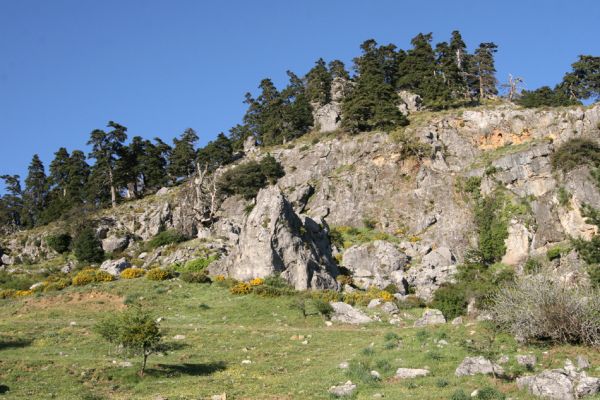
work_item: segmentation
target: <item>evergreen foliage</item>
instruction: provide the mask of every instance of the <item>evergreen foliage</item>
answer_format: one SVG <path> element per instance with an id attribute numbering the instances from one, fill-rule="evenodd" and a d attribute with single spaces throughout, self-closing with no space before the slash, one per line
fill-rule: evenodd
<path id="1" fill-rule="evenodd" d="M 272 156 L 268 155 L 259 162 L 251 161 L 241 164 L 226 172 L 220 177 L 219 184 L 220 192 L 229 195 L 240 195 L 249 200 L 255 197 L 260 189 L 270 184 L 274 184 L 284 173 L 282 166 Z"/>
<path id="2" fill-rule="evenodd" d="M 71 244 L 72 238 L 69 234 L 65 233 L 58 234 L 49 236 L 45 239 L 49 247 L 55 251 L 60 254 L 68 252 L 70 248 Z"/>
<path id="3" fill-rule="evenodd" d="M 97 263 L 103 261 L 104 257 L 104 252 L 100 240 L 97 238 L 93 229 L 88 227 L 80 231 L 73 239 L 73 250 L 76 257 L 80 262 Z"/>
<path id="4" fill-rule="evenodd" d="M 195 170 L 195 164 L 196 154 L 195 145 L 199 138 L 195 131 L 191 128 L 187 128 L 179 138 L 172 139 L 174 145 L 169 156 L 169 161 L 168 172 L 172 179 L 174 181 L 191 176 Z"/>

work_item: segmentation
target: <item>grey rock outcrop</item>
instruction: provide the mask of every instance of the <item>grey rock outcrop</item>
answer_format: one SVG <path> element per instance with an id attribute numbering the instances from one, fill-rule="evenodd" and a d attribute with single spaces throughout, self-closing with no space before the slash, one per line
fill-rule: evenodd
<path id="1" fill-rule="evenodd" d="M 401 102 L 398 107 L 401 113 L 408 116 L 411 112 L 420 111 L 422 108 L 422 98 L 418 95 L 408 91 L 403 90 L 397 93 L 401 100 Z"/>
<path id="2" fill-rule="evenodd" d="M 500 376 L 504 375 L 504 371 L 502 367 L 485 358 L 481 356 L 475 357 L 466 357 L 462 362 L 456 369 L 455 374 L 457 377 L 464 376 L 469 376 L 479 374 L 486 374 Z"/>
<path id="3" fill-rule="evenodd" d="M 346 303 L 340 302 L 330 302 L 331 305 L 334 311 L 334 313 L 331 319 L 333 321 L 350 324 L 362 324 L 372 322 L 373 320 L 365 314 L 359 310 Z"/>
<path id="4" fill-rule="evenodd" d="M 407 284 L 403 270 L 409 261 L 409 257 L 399 251 L 392 243 L 380 240 L 377 240 L 370 243 L 352 246 L 345 251 L 343 255 L 343 265 L 352 272 L 353 280 L 356 285 L 365 289 L 372 286 L 382 289 L 391 284 L 396 285 L 401 293 L 405 294 L 407 290 Z"/>
<path id="5" fill-rule="evenodd" d="M 426 369 L 401 368 L 398 368 L 396 372 L 395 377 L 399 379 L 407 379 L 426 376 L 430 374 L 430 371 Z"/>
<path id="6" fill-rule="evenodd" d="M 508 229 L 508 236 L 505 241 L 506 252 L 501 261 L 502 263 L 513 266 L 518 265 L 523 262 L 528 258 L 530 249 L 530 243 L 532 238 L 531 234 L 525 225 L 515 220 L 511 220 Z"/>
<path id="7" fill-rule="evenodd" d="M 584 372 L 578 372 L 568 366 L 562 369 L 546 370 L 536 375 L 524 376 L 517 379 L 517 386 L 521 389 L 525 389 L 534 395 L 547 399 L 560 400 L 573 400 L 582 398 L 600 393 L 600 378 L 590 377 Z"/>
<path id="8" fill-rule="evenodd" d="M 117 260 L 107 260 L 103 262 L 100 266 L 100 270 L 107 272 L 113 276 L 117 276 L 125 269 L 130 267 L 132 265 L 124 257 Z"/>
<path id="9" fill-rule="evenodd" d="M 102 247 L 105 252 L 109 252 L 122 251 L 126 249 L 129 243 L 129 237 L 126 236 L 122 237 L 111 236 L 102 240 Z"/>
<path id="10" fill-rule="evenodd" d="M 423 256 L 420 264 L 410 268 L 407 274 L 407 280 L 409 285 L 415 288 L 415 292 L 417 296 L 426 300 L 431 300 L 435 291 L 444 283 L 448 282 L 452 282 L 453 276 L 456 272 L 456 258 L 450 249 L 446 247 L 440 247 Z"/>
<path id="11" fill-rule="evenodd" d="M 329 388 L 328 392 L 332 395 L 336 397 L 343 397 L 352 396 L 358 387 L 350 381 L 348 381 L 343 384 L 336 385 Z"/>
<path id="12" fill-rule="evenodd" d="M 421 318 L 418 319 L 414 324 L 415 327 L 421 327 L 429 325 L 442 324 L 446 323 L 446 320 L 442 312 L 436 309 L 429 309 L 424 312 Z"/>
<path id="13" fill-rule="evenodd" d="M 298 290 L 315 289 L 336 289 L 338 285 L 334 277 L 338 275 L 337 267 L 331 256 L 327 233 L 319 224 L 307 217 L 299 217 L 277 186 L 271 186 L 260 191 L 256 199 L 256 204 L 245 221 L 238 242 L 227 257 L 210 268 L 212 274 L 223 274 L 241 280 L 249 280 L 255 278 L 262 278 L 278 273 Z"/>
<path id="14" fill-rule="evenodd" d="M 347 80 L 336 76 L 332 82 L 330 92 L 330 102 L 326 104 L 320 104 L 318 103 L 312 104 L 313 110 L 313 118 L 317 129 L 321 132 L 330 132 L 340 128 L 341 124 L 341 120 L 342 106 L 341 102 L 348 93 L 351 87 L 351 83 Z"/>

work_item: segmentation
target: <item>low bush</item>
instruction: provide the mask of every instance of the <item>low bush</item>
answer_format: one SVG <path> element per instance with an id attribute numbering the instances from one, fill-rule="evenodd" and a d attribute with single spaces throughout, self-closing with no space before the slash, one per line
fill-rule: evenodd
<path id="1" fill-rule="evenodd" d="M 180 277 L 184 282 L 189 283 L 211 283 L 211 280 L 209 276 L 204 272 L 183 272 L 180 276 Z"/>
<path id="2" fill-rule="evenodd" d="M 475 399 L 480 400 L 505 400 L 506 396 L 501 392 L 494 388 L 487 386 L 489 387 L 480 388 L 475 397 Z"/>
<path id="3" fill-rule="evenodd" d="M 170 272 L 164 269 L 158 268 L 154 268 L 150 270 L 146 273 L 146 278 L 153 281 L 161 281 L 166 280 L 171 278 L 172 276 Z"/>
<path id="4" fill-rule="evenodd" d="M 7 299 L 12 298 L 16 295 L 15 294 L 16 291 L 12 289 L 3 289 L 1 290 L 0 291 L 0 299 Z"/>
<path id="5" fill-rule="evenodd" d="M 467 308 L 468 302 L 466 291 L 464 288 L 458 285 L 447 285 L 441 287 L 435 291 L 432 306 L 433 308 L 438 309 L 442 312 L 447 320 L 453 319 L 464 314 Z"/>
<path id="6" fill-rule="evenodd" d="M 170 244 L 179 243 L 187 240 L 187 237 L 181 233 L 175 230 L 166 230 L 159 233 L 149 240 L 147 244 L 150 249 L 152 249 Z"/>
<path id="7" fill-rule="evenodd" d="M 65 233 L 61 233 L 63 234 L 58 234 L 49 236 L 45 238 L 46 243 L 51 249 L 60 254 L 68 252 L 71 246 L 72 238 L 69 234 Z"/>
<path id="8" fill-rule="evenodd" d="M 551 272 L 544 271 L 536 275 L 526 275 L 517 280 L 514 284 L 506 286 L 493 297 L 492 312 L 499 327 L 515 336 L 521 337 L 529 341 L 550 341 L 558 343 L 583 344 L 594 346 L 600 345 L 600 291 L 587 287 L 570 286 L 554 277 Z"/>
<path id="9" fill-rule="evenodd" d="M 581 166 L 586 165 L 592 168 L 600 167 L 600 145 L 589 139 L 575 138 L 566 142 L 562 145 L 552 154 L 551 161 L 552 165 L 555 170 L 561 170 L 566 173 L 575 168 Z"/>
<path id="10" fill-rule="evenodd" d="M 341 284 L 342 285 L 352 285 L 353 283 L 353 279 L 351 276 L 345 275 L 338 275 L 336 278 L 337 282 Z"/>
<path id="11" fill-rule="evenodd" d="M 245 282 L 239 282 L 233 286 L 229 288 L 230 293 L 234 294 L 235 295 L 244 295 L 248 294 L 252 292 L 252 288 L 251 285 Z"/>
<path id="12" fill-rule="evenodd" d="M 37 282 L 35 278 L 28 274 L 23 274 L 11 273 L 4 271 L 0 271 L 0 288 L 6 289 L 21 290 L 27 290 L 32 285 Z"/>
<path id="13" fill-rule="evenodd" d="M 64 289 L 71 285 L 72 283 L 71 279 L 67 277 L 68 278 L 61 278 L 50 280 L 47 281 L 46 284 L 43 289 L 44 292 L 57 291 L 63 290 Z"/>
<path id="14" fill-rule="evenodd" d="M 108 272 L 95 269 L 88 268 L 78 272 L 72 279 L 72 284 L 75 286 L 84 286 L 91 283 L 100 282 L 107 282 L 112 281 L 115 279 L 113 275 L 109 274 Z"/>
<path id="15" fill-rule="evenodd" d="M 250 279 L 249 284 L 254 287 L 257 286 L 259 286 L 264 285 L 265 281 L 264 279 L 260 278 L 255 278 L 251 280 Z"/>
<path id="16" fill-rule="evenodd" d="M 121 272 L 120 277 L 126 279 L 133 279 L 138 278 L 144 276 L 147 272 L 143 269 L 139 268 L 127 268 Z"/>
<path id="17" fill-rule="evenodd" d="M 334 310 L 330 303 L 319 299 L 314 299 L 313 302 L 315 308 L 319 314 L 325 318 L 329 319 L 333 313 L 335 311 Z"/>
<path id="18" fill-rule="evenodd" d="M 205 270 L 211 263 L 218 258 L 215 256 L 211 256 L 204 258 L 199 258 L 186 262 L 183 267 L 177 269 L 181 272 L 200 272 Z"/>
<path id="19" fill-rule="evenodd" d="M 547 251 L 546 256 L 549 261 L 552 261 L 561 257 L 561 255 L 564 251 L 563 247 L 559 246 L 554 246 L 556 247 L 551 248 Z"/>

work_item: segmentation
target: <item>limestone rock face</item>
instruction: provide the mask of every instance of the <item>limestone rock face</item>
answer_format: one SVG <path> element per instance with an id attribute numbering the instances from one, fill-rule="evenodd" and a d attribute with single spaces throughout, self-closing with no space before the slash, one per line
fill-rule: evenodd
<path id="1" fill-rule="evenodd" d="M 352 246 L 345 251 L 343 257 L 343 265 L 352 272 L 354 282 L 360 287 L 365 289 L 372 286 L 382 289 L 391 284 L 396 285 L 402 294 L 406 294 L 407 283 L 402 269 L 409 263 L 409 257 L 402 253 L 391 243 L 379 240 L 370 243 Z"/>
<path id="2" fill-rule="evenodd" d="M 440 247 L 423 256 L 420 264 L 410 268 L 407 274 L 407 280 L 410 286 L 415 288 L 415 292 L 417 296 L 426 300 L 431 300 L 436 289 L 444 283 L 452 281 L 452 277 L 456 272 L 456 258 L 449 248 L 445 247 Z"/>
<path id="3" fill-rule="evenodd" d="M 338 275 L 337 267 L 332 258 L 327 233 L 319 224 L 307 217 L 299 217 L 277 186 L 271 186 L 260 191 L 256 200 L 256 204 L 248 216 L 242 228 L 238 243 L 234 246 L 229 256 L 211 268 L 211 273 L 222 273 L 239 280 L 249 280 L 255 278 L 262 278 L 278 273 L 298 290 L 313 289 L 334 289 L 338 287 L 334 277 Z"/>
<path id="4" fill-rule="evenodd" d="M 351 88 L 351 83 L 345 79 L 336 76 L 332 82 L 330 92 L 330 102 L 326 104 L 320 104 L 318 103 L 312 104 L 313 112 L 313 117 L 315 125 L 318 128 L 319 132 L 330 132 L 340 128 L 341 122 L 342 107 L 341 102 L 348 93 Z"/>
<path id="5" fill-rule="evenodd" d="M 502 263 L 513 266 L 518 265 L 527 259 L 529 255 L 529 249 L 532 236 L 531 234 L 525 226 L 517 221 L 512 220 L 508 228 L 508 238 L 505 240 L 506 252 L 501 261 Z"/>
<path id="6" fill-rule="evenodd" d="M 414 322 L 414 327 L 420 327 L 428 325 L 443 324 L 447 322 L 441 311 L 434 309 L 429 309 L 424 312 L 421 318 Z"/>

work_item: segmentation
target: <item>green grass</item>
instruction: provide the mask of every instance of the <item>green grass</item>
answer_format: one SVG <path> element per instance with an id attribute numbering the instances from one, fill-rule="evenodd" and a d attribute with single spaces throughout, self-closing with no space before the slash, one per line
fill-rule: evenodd
<path id="1" fill-rule="evenodd" d="M 253 295 L 233 296 L 224 288 L 207 285 L 188 284 L 178 281 L 153 282 L 143 279 L 133 279 L 68 289 L 58 294 L 0 301 L 3 317 L 0 321 L 0 384 L 9 387 L 5 397 L 12 399 L 53 398 L 62 399 L 150 399 L 159 395 L 171 399 L 202 399 L 225 392 L 229 399 L 329 399 L 328 387 L 352 378 L 358 385 L 357 399 L 370 399 L 374 393 L 383 393 L 389 399 L 447 399 L 459 388 L 468 393 L 483 386 L 492 386 L 515 398 L 534 399 L 524 393 L 518 392 L 514 383 L 496 380 L 484 376 L 456 378 L 453 371 L 470 350 L 463 343 L 465 339 L 476 339 L 482 327 L 445 325 L 423 329 L 397 328 L 381 321 L 361 327 L 337 324 L 327 328 L 320 316 L 303 317 L 290 307 L 291 297 L 264 298 Z M 176 344 L 175 349 L 165 356 L 150 356 L 147 377 L 138 378 L 139 359 L 130 359 L 133 367 L 121 368 L 117 366 L 123 359 L 92 331 L 94 324 L 105 315 L 123 306 L 124 301 L 144 303 L 155 315 L 165 318 L 161 323 L 167 341 Z M 600 363 L 600 354 L 576 347 L 532 348 L 546 368 L 559 366 L 567 355 L 574 359 L 576 354 L 586 353 L 594 366 Z M 431 376 L 396 382 L 393 376 L 398 367 L 430 368 Z M 504 354 L 514 354 L 518 347 L 512 338 L 501 336 L 496 342 Z M 382 379 L 377 381 L 364 374 L 365 369 L 380 371 Z M 412 326 L 411 319 L 423 310 L 408 310 L 407 326 Z M 348 372 L 337 367 L 341 361 L 349 361 L 352 367 Z M 309 344 L 290 338 L 302 334 Z M 186 335 L 186 340 L 173 341 L 174 335 Z M 443 338 L 449 345 L 438 347 L 436 342 Z M 240 364 L 245 359 L 253 361 L 248 365 Z"/>

